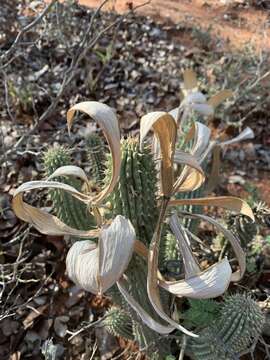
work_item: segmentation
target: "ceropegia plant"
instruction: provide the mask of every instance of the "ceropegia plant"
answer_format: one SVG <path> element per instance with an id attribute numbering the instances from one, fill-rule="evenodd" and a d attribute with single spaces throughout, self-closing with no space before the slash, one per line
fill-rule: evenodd
<path id="1" fill-rule="evenodd" d="M 245 255 L 236 236 L 214 219 L 201 213 L 187 212 L 185 206 L 216 206 L 244 215 L 254 221 L 252 210 L 246 202 L 236 197 L 185 197 L 179 198 L 178 194 L 192 194 L 204 184 L 205 180 L 204 162 L 214 153 L 214 164 L 218 166 L 218 149 L 235 142 L 252 136 L 251 130 L 247 129 L 235 139 L 224 142 L 211 139 L 211 130 L 202 122 L 194 120 L 190 121 L 190 114 L 196 113 L 205 118 L 213 115 L 215 107 L 232 94 L 225 89 L 208 100 L 198 91 L 196 76 L 190 69 L 184 72 L 185 96 L 179 107 L 170 112 L 158 111 L 147 114 L 141 118 L 139 144 L 133 139 L 125 148 L 121 147 L 120 130 L 115 112 L 108 106 L 102 103 L 89 101 L 74 105 L 67 113 L 68 128 L 70 132 L 76 110 L 82 112 L 98 123 L 104 134 L 111 152 L 110 169 L 100 190 L 94 191 L 84 170 L 78 166 L 68 165 L 59 167 L 44 181 L 32 181 L 21 185 L 14 193 L 13 208 L 18 217 L 31 224 L 42 233 L 52 235 L 66 235 L 88 240 L 76 241 L 69 250 L 66 261 L 68 275 L 80 287 L 95 294 L 101 294 L 116 287 L 141 323 L 158 334 L 165 335 L 177 329 L 192 337 L 198 336 L 184 327 L 180 322 L 175 319 L 173 302 L 169 308 L 164 305 L 164 293 L 173 295 L 172 299 L 184 297 L 195 299 L 207 299 L 216 297 L 224 293 L 231 282 L 239 282 L 245 271 Z M 95 218 L 96 224 L 94 229 L 80 229 L 63 222 L 59 217 L 25 203 L 23 193 L 36 189 L 47 189 L 65 192 L 86 206 L 87 211 Z M 193 253 L 191 246 L 192 232 L 180 222 L 184 217 L 208 222 L 221 232 L 231 245 L 239 266 L 232 269 L 229 260 L 225 258 L 203 270 Z M 164 233 L 170 226 L 184 265 L 184 273 L 180 279 L 172 278 L 168 279 L 159 270 L 159 250 L 165 238 Z M 136 179 L 142 175 L 139 169 L 140 157 L 152 144 L 152 153 L 159 176 L 157 186 L 144 186 L 136 185 Z M 132 180 L 137 187 L 135 194 L 141 191 L 136 204 L 132 204 L 126 181 Z M 79 178 L 83 185 L 80 190 L 69 184 L 54 180 L 63 178 Z M 148 192 L 155 192 L 152 196 L 155 209 L 148 206 L 141 206 L 141 201 L 152 198 Z M 121 207 L 107 205 L 114 200 L 122 201 Z M 131 337 L 130 325 L 124 330 Z M 109 325 L 115 328 L 118 318 Z M 126 312 L 121 314 L 122 319 L 128 318 Z M 215 167 L 211 177 L 217 176 Z M 89 240 L 98 238 L 98 242 Z M 128 160 L 133 166 L 128 167 Z M 152 142 L 150 133 L 154 135 Z M 132 173 L 124 170 L 131 169 Z M 135 282 L 132 289 L 131 282 Z"/>

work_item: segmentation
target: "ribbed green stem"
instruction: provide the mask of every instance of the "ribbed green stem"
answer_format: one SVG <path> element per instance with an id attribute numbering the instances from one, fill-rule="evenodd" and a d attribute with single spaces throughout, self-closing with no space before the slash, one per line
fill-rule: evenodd
<path id="1" fill-rule="evenodd" d="M 157 175 L 154 162 L 150 152 L 147 148 L 141 152 L 139 148 L 138 140 L 129 138 L 121 142 L 122 158 L 119 182 L 110 198 L 112 206 L 112 212 L 114 216 L 120 214 L 130 219 L 136 231 L 136 237 L 147 246 L 150 244 L 158 218 L 157 195 Z M 125 273 L 127 275 L 129 291 L 133 297 L 144 309 L 147 313 L 158 321 L 162 321 L 157 316 L 148 298 L 147 289 L 147 265 L 144 259 L 134 254 Z M 140 349 L 146 349 L 147 355 L 151 354 L 153 359 L 158 358 L 162 359 L 166 353 L 164 344 L 160 347 L 160 335 L 153 331 L 143 324 L 135 312 L 126 303 L 124 306 L 132 316 L 133 328 L 135 339 L 138 342 Z M 122 300 L 121 296 L 114 288 L 109 292 L 116 303 L 121 304 Z M 111 169 L 111 162 L 109 158 L 108 163 L 108 168 Z M 110 169 L 107 173 L 108 178 L 110 175 Z"/>
<path id="2" fill-rule="evenodd" d="M 217 360 L 222 359 L 227 360 L 238 359 L 238 354 L 243 351 L 247 350 L 250 345 L 261 333 L 264 322 L 264 317 L 261 310 L 254 300 L 252 300 L 250 296 L 240 294 L 236 294 L 226 298 L 221 308 L 220 317 L 207 327 L 199 332 L 200 337 L 195 339 L 189 339 L 187 350 L 188 352 L 194 360 Z"/>
<path id="3" fill-rule="evenodd" d="M 146 149 L 142 152 L 139 151 L 138 142 L 136 139 L 129 138 L 122 142 L 122 156 L 121 171 L 118 185 L 111 196 L 112 210 L 113 215 L 121 214 L 130 219 L 136 231 L 137 238 L 147 245 L 150 243 L 158 215 L 156 194 L 157 192 L 157 176 L 154 162 L 150 151 Z M 110 172 L 108 172 L 106 176 L 110 176 Z"/>
<path id="4" fill-rule="evenodd" d="M 103 142 L 100 136 L 95 133 L 92 133 L 86 137 L 86 145 L 87 155 L 90 167 L 90 179 L 97 185 L 101 185 L 104 179 L 105 175 L 105 164 L 106 160 L 105 151 L 105 147 Z"/>
<path id="5" fill-rule="evenodd" d="M 119 336 L 125 339 L 132 340 L 134 340 L 133 329 L 133 324 L 131 319 L 128 313 L 122 309 L 113 307 L 107 311 L 105 315 L 105 319 L 102 321 L 102 325 L 106 327 L 106 328 L 112 335 Z"/>
<path id="6" fill-rule="evenodd" d="M 160 271 L 164 274 L 169 276 L 176 277 L 180 275 L 183 269 L 182 270 L 181 262 L 181 258 L 176 239 L 174 235 L 168 232 L 167 231 L 167 235 L 163 236 L 160 246 L 159 259 L 159 265 Z"/>
<path id="7" fill-rule="evenodd" d="M 87 206 L 73 197 L 65 191 L 61 190 L 49 190 L 49 196 L 52 201 L 55 214 L 65 223 L 70 226 L 82 230 L 87 230 L 94 226 L 94 219 L 87 209 Z M 49 149 L 44 155 L 44 165 L 47 177 L 50 175 L 59 167 L 72 164 L 70 153 L 70 151 L 60 145 L 59 147 Z M 61 177 L 54 179 L 56 180 L 72 186 L 81 192 L 82 185 L 81 181 L 70 177 Z"/>

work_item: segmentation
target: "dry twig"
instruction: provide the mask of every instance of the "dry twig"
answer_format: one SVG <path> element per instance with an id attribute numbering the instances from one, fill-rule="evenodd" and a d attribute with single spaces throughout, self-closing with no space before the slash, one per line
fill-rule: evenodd
<path id="1" fill-rule="evenodd" d="M 149 4 L 151 0 L 147 1 L 146 2 L 135 7 L 132 10 L 121 16 L 116 20 L 107 26 L 91 39 L 90 35 L 92 34 L 94 25 L 94 21 L 99 14 L 103 7 L 109 0 L 104 0 L 101 4 L 92 15 L 87 29 L 84 33 L 84 35 L 79 45 L 78 44 L 78 49 L 72 59 L 69 67 L 65 73 L 60 87 L 55 97 L 52 101 L 50 105 L 42 114 L 37 120 L 34 126 L 26 133 L 21 136 L 14 146 L 6 151 L 6 156 L 16 152 L 19 147 L 24 144 L 25 141 L 38 130 L 45 120 L 47 120 L 56 108 L 59 102 L 70 84 L 74 78 L 77 72 L 79 66 L 82 61 L 86 56 L 89 50 L 93 49 L 103 35 L 113 28 L 120 24 L 124 19 L 132 13 L 139 8 Z M 23 33 L 29 30 L 29 26 L 32 24 L 31 28 L 33 28 L 49 10 L 45 11 L 38 17 L 39 21 L 35 21 L 28 25 L 28 30 L 24 30 Z M 15 45 L 10 48 L 15 49 L 18 42 L 15 40 Z M 4 160 L 1 158 L 1 162 Z M 22 33 L 19 38 L 20 40 Z"/>
<path id="2" fill-rule="evenodd" d="M 26 26 L 20 31 L 15 39 L 15 40 L 10 47 L 5 53 L 0 56 L 0 62 L 2 62 L 16 50 L 16 48 L 20 41 L 23 35 L 32 29 L 38 24 L 40 23 L 42 19 L 46 16 L 53 6 L 58 0 L 52 0 L 45 8 L 40 14 L 40 15 L 35 18 L 31 23 Z M 0 70 L 1 70 L 8 64 L 4 63 L 0 66 Z"/>

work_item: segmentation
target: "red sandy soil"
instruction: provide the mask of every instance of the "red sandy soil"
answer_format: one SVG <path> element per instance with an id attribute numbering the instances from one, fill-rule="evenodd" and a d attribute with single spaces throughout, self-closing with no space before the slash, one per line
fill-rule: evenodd
<path id="1" fill-rule="evenodd" d="M 191 25 L 193 23 L 200 26 L 205 29 L 211 28 L 211 32 L 229 42 L 232 47 L 242 48 L 246 43 L 254 45 L 257 51 L 261 49 L 270 50 L 270 17 L 266 10 L 257 10 L 253 7 L 244 8 L 241 4 L 242 0 L 152 0 L 150 3 L 136 10 L 141 14 L 148 15 L 159 21 L 165 21 L 169 20 L 176 23 L 187 22 Z M 103 9 L 110 10 L 115 10 L 120 13 L 127 11 L 131 6 L 135 7 L 146 2 L 145 0 L 109 0 Z M 101 4 L 101 0 L 80 0 L 80 3 L 92 7 L 96 7 Z"/>

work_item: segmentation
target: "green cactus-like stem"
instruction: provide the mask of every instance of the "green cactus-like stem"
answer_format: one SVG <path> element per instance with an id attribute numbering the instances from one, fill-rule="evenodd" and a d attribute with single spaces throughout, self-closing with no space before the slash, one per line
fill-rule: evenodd
<path id="1" fill-rule="evenodd" d="M 49 190 L 49 196 L 52 201 L 55 214 L 65 223 L 70 226 L 82 230 L 87 230 L 94 226 L 94 218 L 89 212 L 86 205 L 79 201 L 63 190 Z M 59 167 L 72 164 L 72 160 L 70 155 L 70 151 L 64 147 L 60 146 L 48 150 L 44 155 L 44 164 L 46 175 L 49 176 Z M 80 191 L 82 186 L 81 181 L 70 177 L 60 177 L 55 179 L 61 182 L 72 186 Z"/>
<path id="2" fill-rule="evenodd" d="M 237 358 L 239 353 L 248 349 L 251 344 L 260 334 L 265 320 L 262 311 L 256 303 L 249 295 L 237 294 L 226 298 L 221 308 L 219 318 L 206 328 L 202 329 L 199 333 L 199 337 L 195 339 L 189 339 L 187 351 L 194 360 L 232 360 Z"/>
<path id="3" fill-rule="evenodd" d="M 119 336 L 125 339 L 130 340 L 134 340 L 133 328 L 133 324 L 129 314 L 124 310 L 123 310 L 119 308 L 113 307 L 107 311 L 105 315 L 105 317 L 102 323 L 106 328 L 112 335 Z"/>
<path id="4" fill-rule="evenodd" d="M 147 245 L 150 243 L 158 217 L 157 201 L 156 197 L 157 187 L 157 176 L 154 162 L 150 151 L 146 149 L 142 152 L 139 151 L 138 139 L 127 138 L 129 139 L 122 141 L 122 160 L 120 177 L 119 182 L 111 197 L 112 209 L 113 215 L 121 214 L 131 220 L 136 232 L 137 238 Z"/>
<path id="5" fill-rule="evenodd" d="M 146 352 L 146 353 L 151 360 L 162 360 L 170 351 L 170 343 L 168 339 L 163 339 L 160 335 L 143 324 L 138 315 L 128 306 L 133 322 L 133 331 L 135 340 L 138 344 L 140 349 Z M 131 261 L 131 262 L 126 273 L 129 280 L 129 292 L 133 297 L 144 309 L 152 318 L 159 322 L 163 321 L 158 317 L 149 301 L 147 291 L 147 265 L 144 260 L 135 255 Z M 167 300 L 165 296 L 161 296 L 161 300 Z M 166 303 L 163 309 L 168 308 Z"/>
<path id="6" fill-rule="evenodd" d="M 140 151 L 137 139 L 128 138 L 122 142 L 121 148 L 122 152 L 122 157 L 120 177 L 119 182 L 110 198 L 113 216 L 120 214 L 128 218 L 134 226 L 137 238 L 148 246 L 152 238 L 158 217 L 157 192 L 157 175 L 152 155 L 148 149 Z M 128 280 L 128 290 L 135 300 L 154 318 L 158 321 L 162 321 L 157 316 L 149 301 L 147 291 L 147 265 L 145 260 L 134 254 L 125 273 Z M 126 304 L 124 306 L 132 316 L 133 328 L 135 339 L 138 343 L 141 349 L 147 349 L 153 354 L 152 358 L 156 357 L 161 358 L 164 353 L 165 347 L 160 345 L 160 336 L 142 323 L 135 312 Z M 111 293 L 114 301 L 119 304 L 122 302 L 120 294 L 114 288 Z M 110 178 L 111 164 L 109 159 L 107 176 Z"/>
<path id="7" fill-rule="evenodd" d="M 180 253 L 178 248 L 176 239 L 174 235 L 170 233 L 167 233 L 163 238 L 160 245 L 159 260 L 159 265 L 161 272 L 165 274 L 166 275 L 175 277 L 179 276 L 182 270 Z"/>
<path id="8" fill-rule="evenodd" d="M 100 136 L 95 133 L 92 133 L 86 137 L 86 145 L 87 155 L 90 167 L 90 177 L 93 182 L 97 185 L 102 185 L 105 175 L 105 164 L 106 160 L 105 151 L 105 147 L 103 142 Z"/>

